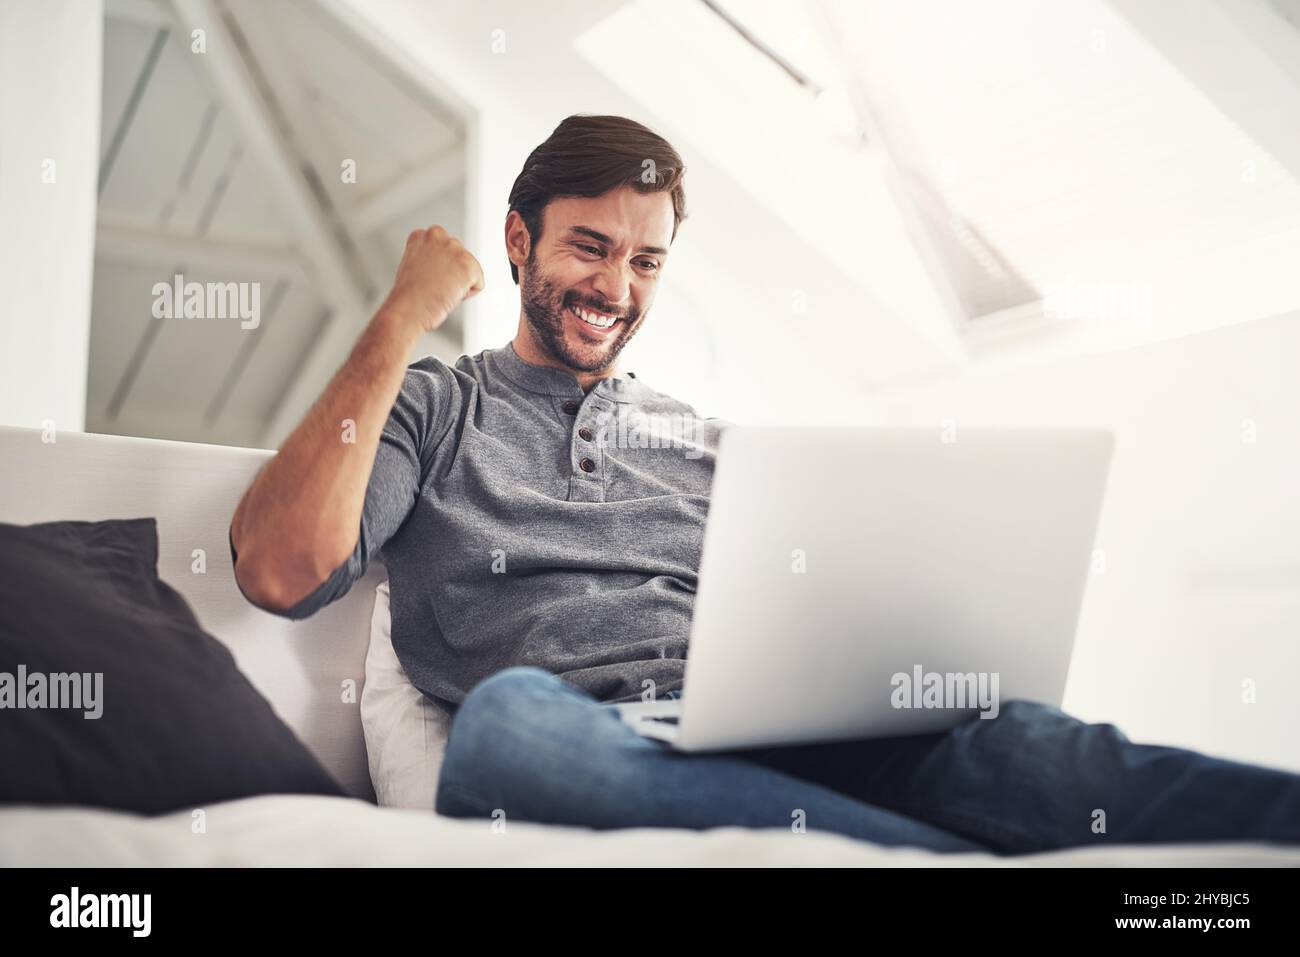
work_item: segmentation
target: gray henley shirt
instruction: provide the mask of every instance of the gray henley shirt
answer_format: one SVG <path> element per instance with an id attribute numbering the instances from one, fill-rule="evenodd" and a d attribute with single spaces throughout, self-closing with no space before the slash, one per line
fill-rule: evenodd
<path id="1" fill-rule="evenodd" d="M 646 386 L 631 373 L 599 381 L 587 394 L 567 371 L 525 363 L 510 344 L 447 364 L 431 356 L 411 364 L 385 426 L 367 489 L 356 550 L 317 589 L 281 614 L 303 619 L 344 595 L 378 553 L 390 577 L 393 648 L 412 683 L 437 704 L 454 709 L 477 682 L 512 665 L 537 665 L 606 702 L 624 702 L 680 690 L 719 433 L 729 422 L 697 416 L 692 407 Z"/>

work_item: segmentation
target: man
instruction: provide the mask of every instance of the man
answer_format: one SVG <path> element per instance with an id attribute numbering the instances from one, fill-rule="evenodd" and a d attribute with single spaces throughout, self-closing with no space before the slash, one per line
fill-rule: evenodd
<path id="1" fill-rule="evenodd" d="M 668 143 L 638 123 L 617 116 L 571 116 L 529 156 L 511 192 L 504 239 L 522 304 L 514 341 L 447 365 L 431 357 L 405 365 L 414 342 L 484 286 L 475 258 L 441 227 L 412 232 L 390 294 L 318 402 L 253 482 L 231 521 L 231 545 L 239 588 L 257 606 L 291 618 L 303 618 L 344 594 L 382 547 L 390 579 L 393 647 L 415 686 L 455 715 L 437 791 L 436 812 L 590 826 L 806 826 L 891 845 L 1011 853 L 1096 843 L 1231 839 L 1300 840 L 1300 776 L 1132 742 L 1111 725 L 1086 725 L 1051 707 L 1024 701 L 1003 702 L 1000 716 L 938 734 L 688 755 L 636 734 L 608 703 L 680 696 L 708 497 L 721 423 L 619 371 L 619 354 L 646 320 L 685 210 L 682 160 Z"/>

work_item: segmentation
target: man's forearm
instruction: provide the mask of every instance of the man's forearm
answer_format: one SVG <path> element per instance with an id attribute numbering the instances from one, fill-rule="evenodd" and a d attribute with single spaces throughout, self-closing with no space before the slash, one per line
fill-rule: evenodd
<path id="1" fill-rule="evenodd" d="M 286 608 L 312 592 L 353 552 L 357 541 L 366 490 L 378 450 L 381 433 L 399 393 L 411 351 L 421 332 L 419 324 L 389 308 L 381 308 L 360 336 L 347 359 L 304 419 L 259 473 L 243 497 L 232 520 L 231 535 L 238 554 L 236 576 L 245 592 L 260 605 Z"/>

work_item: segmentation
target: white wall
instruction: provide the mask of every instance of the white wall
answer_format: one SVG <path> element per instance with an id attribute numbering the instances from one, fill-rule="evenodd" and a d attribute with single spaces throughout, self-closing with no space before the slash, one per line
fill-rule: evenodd
<path id="1" fill-rule="evenodd" d="M 48 419 L 59 429 L 78 431 L 84 428 L 93 250 L 98 176 L 101 74 L 102 0 L 46 0 L 0 3 L 0 424 L 43 428 Z"/>
<path id="2" fill-rule="evenodd" d="M 1116 452 L 1096 544 L 1104 551 L 1105 569 L 1088 583 L 1064 709 L 1086 720 L 1114 722 L 1134 740 L 1180 745 L 1227 757 L 1300 770 L 1300 511 L 1300 384 L 1295 376 L 1300 349 L 1300 312 L 1110 354 L 1066 360 L 1030 370 L 963 380 L 886 402 L 884 419 L 889 424 L 939 427 L 948 418 L 958 427 L 978 425 L 1102 425 L 1116 431 Z M 1242 703 L 1243 681 L 1255 682 L 1258 703 Z"/>

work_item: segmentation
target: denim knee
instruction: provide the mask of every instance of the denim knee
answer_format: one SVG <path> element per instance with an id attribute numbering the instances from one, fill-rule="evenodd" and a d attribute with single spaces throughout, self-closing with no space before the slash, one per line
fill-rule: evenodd
<path id="1" fill-rule="evenodd" d="M 471 745 L 466 737 L 481 738 L 477 724 L 490 725 L 489 740 L 532 719 L 541 701 L 554 694 L 565 694 L 568 686 L 554 674 L 536 666 L 511 666 L 496 672 L 474 685 L 456 710 L 450 730 L 449 744 Z M 477 749 L 483 742 L 475 741 L 472 745 Z"/>
<path id="2" fill-rule="evenodd" d="M 435 801 L 435 812 L 451 816 L 473 816 L 472 812 L 481 811 L 486 799 L 478 793 L 479 782 L 490 773 L 495 749 L 522 719 L 523 701 L 532 696 L 531 691 L 558 679 L 543 669 L 531 666 L 512 666 L 494 673 L 474 685 L 455 711 L 445 749 Z"/>
<path id="3" fill-rule="evenodd" d="M 499 757 L 516 755 L 519 748 L 544 748 L 552 736 L 562 731 L 583 709 L 573 707 L 585 703 L 597 704 L 596 699 L 550 672 L 536 666 L 511 666 L 494 673 L 475 685 L 458 707 L 452 721 L 442 768 L 452 776 L 485 773 Z"/>
<path id="4" fill-rule="evenodd" d="M 493 673 L 473 686 L 462 703 L 462 707 L 469 702 L 471 697 L 476 698 L 503 696 L 507 702 L 516 697 L 520 691 L 536 685 L 547 685 L 562 681 L 556 675 L 537 666 L 525 665 L 518 665 L 508 667 Z"/>
<path id="5" fill-rule="evenodd" d="M 1128 741 L 1127 736 L 1112 723 L 1096 723 L 1090 724 L 1065 712 L 1059 708 L 1042 702 L 1025 699 L 1012 699 L 1001 704 L 999 717 L 1006 715 L 1012 723 L 1026 725 L 1032 728 L 1042 728 L 1050 726 L 1063 727 L 1069 726 L 1080 729 L 1089 728 L 1104 732 L 1108 736 L 1123 741 Z"/>
<path id="6" fill-rule="evenodd" d="M 1020 698 L 1016 698 L 1000 702 L 996 720 L 1010 724 L 1021 724 L 1035 726 L 1058 724 L 1062 722 L 1071 723 L 1080 723 L 1075 719 L 1058 708 L 1043 702 Z"/>
<path id="7" fill-rule="evenodd" d="M 1049 707 L 1039 702 L 1018 698 L 997 702 L 997 714 L 992 720 L 1005 720 L 1009 723 L 1030 722 L 1041 720 L 1049 715 Z M 983 722 L 991 720 L 977 715 Z"/>
<path id="8" fill-rule="evenodd" d="M 992 717 L 977 715 L 954 727 L 950 733 L 950 740 L 984 748 L 994 748 L 1011 753 L 1041 742 L 1056 740 L 1072 725 L 1083 726 L 1080 722 L 1051 705 L 1026 699 L 1012 699 L 1000 702 L 997 713 Z"/>

